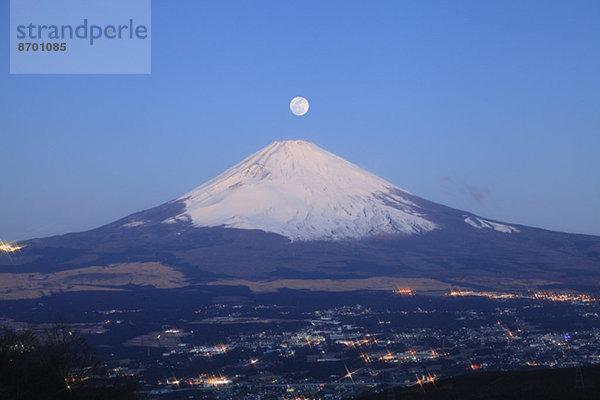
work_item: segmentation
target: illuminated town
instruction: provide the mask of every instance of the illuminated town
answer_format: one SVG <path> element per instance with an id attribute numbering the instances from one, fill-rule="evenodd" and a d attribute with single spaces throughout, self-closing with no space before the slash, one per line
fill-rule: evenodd
<path id="1" fill-rule="evenodd" d="M 513 369 L 539 367 L 560 367 L 600 362 L 600 328 L 570 332 L 538 330 L 520 317 L 517 308 L 504 303 L 505 307 L 495 307 L 492 318 L 479 311 L 466 309 L 453 311 L 451 318 L 458 329 L 446 330 L 440 327 L 397 328 L 391 319 L 404 315 L 408 319 L 444 315 L 449 320 L 448 312 L 422 307 L 397 313 L 387 310 L 380 312 L 360 305 L 318 310 L 303 315 L 304 326 L 296 330 L 272 330 L 242 332 L 228 336 L 225 344 L 214 346 L 202 346 L 181 342 L 162 355 L 160 363 L 173 366 L 194 364 L 193 357 L 209 358 L 221 368 L 219 374 L 204 371 L 198 376 L 180 376 L 157 381 L 165 389 L 154 389 L 154 394 L 175 392 L 195 388 L 197 398 L 210 398 L 215 390 L 225 391 L 229 397 L 253 392 L 257 398 L 308 398 L 351 398 L 367 390 L 375 390 L 391 383 L 404 386 L 419 385 L 444 377 L 485 370 Z M 209 315 L 225 310 L 228 317 L 209 317 L 197 322 L 204 324 L 232 324 L 247 316 L 247 307 L 221 305 L 205 308 L 200 314 Z M 598 309 L 589 310 L 585 307 L 578 310 L 580 315 L 598 321 Z M 281 315 L 292 311 L 285 308 L 266 308 Z M 528 303 L 527 309 L 539 307 Z M 260 325 L 261 317 L 253 320 Z"/>
<path id="2" fill-rule="evenodd" d="M 212 399 L 216 398 L 275 399 L 349 399 L 395 386 L 421 386 L 445 378 L 484 371 L 568 367 L 600 363 L 600 304 L 593 295 L 579 293 L 531 291 L 522 294 L 480 291 L 452 290 L 441 296 L 425 296 L 412 289 L 400 289 L 388 292 L 316 293 L 287 292 L 258 295 L 235 289 L 230 296 L 210 297 L 213 289 L 203 289 L 199 292 L 191 291 L 187 297 L 167 295 L 140 299 L 134 307 L 125 309 L 113 308 L 90 311 L 70 300 L 74 318 L 80 319 L 71 327 L 87 336 L 90 342 L 103 344 L 96 349 L 109 367 L 110 377 L 133 377 L 138 383 L 138 390 L 145 398 L 168 399 Z M 53 306 L 46 301 L 31 301 L 31 315 L 45 316 Z M 197 295 L 206 290 L 212 301 L 197 303 Z M 22 328 L 26 324 L 6 318 L 1 323 Z"/>
<path id="3" fill-rule="evenodd" d="M 491 299 L 531 299 L 556 302 L 585 303 L 598 302 L 598 299 L 588 294 L 565 292 L 556 292 L 530 291 L 526 293 L 517 293 L 499 292 L 464 290 L 453 290 L 447 295 L 456 297 L 463 296 L 461 297 L 468 296 L 485 297 Z"/>
<path id="4" fill-rule="evenodd" d="M 23 248 L 25 246 L 18 245 L 17 243 L 11 242 L 5 242 L 1 240 L 0 241 L 0 251 L 6 253 L 12 253 L 17 251 Z"/>

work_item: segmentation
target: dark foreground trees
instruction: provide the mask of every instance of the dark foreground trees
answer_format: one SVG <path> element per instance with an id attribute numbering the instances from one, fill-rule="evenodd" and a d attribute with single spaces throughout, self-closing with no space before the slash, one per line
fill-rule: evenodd
<path id="1" fill-rule="evenodd" d="M 15 400 L 63 400 L 82 399 L 101 400 L 106 399 L 125 400 L 134 399 L 133 386 L 126 384 L 108 384 L 99 364 L 94 358 L 93 351 L 82 336 L 65 325 L 58 324 L 42 333 L 37 333 L 30 329 L 17 331 L 5 327 L 0 330 L 0 399 Z"/>

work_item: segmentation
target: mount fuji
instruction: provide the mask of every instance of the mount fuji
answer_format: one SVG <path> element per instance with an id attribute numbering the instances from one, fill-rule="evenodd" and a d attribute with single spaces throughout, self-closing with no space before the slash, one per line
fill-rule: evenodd
<path id="1" fill-rule="evenodd" d="M 367 280 L 375 278 L 425 280 L 439 288 L 451 286 L 489 288 L 546 287 L 596 287 L 600 282 L 600 237 L 562 233 L 496 221 L 434 203 L 414 195 L 309 142 L 297 140 L 272 143 L 211 180 L 182 196 L 160 206 L 136 213 L 94 230 L 26 241 L 18 253 L 0 255 L 0 275 L 19 283 L 26 274 L 39 274 L 47 287 L 27 288 L 28 297 L 69 290 L 96 290 L 134 285 L 149 285 L 246 284 L 290 280 L 314 281 Z M 54 290 L 47 289 L 49 274 L 61 274 Z M 18 289 L 0 286 L 0 297 L 9 295 Z M 106 274 L 123 279 L 107 279 Z M 81 276 L 96 277 L 85 280 Z"/>
<path id="2" fill-rule="evenodd" d="M 258 229 L 279 234 L 294 240 L 332 240 L 355 239 L 376 235 L 421 233 L 436 229 L 437 225 L 426 218 L 422 209 L 410 200 L 410 194 L 349 162 L 307 142 L 298 140 L 273 143 L 215 178 L 176 200 L 185 202 L 185 211 L 179 215 L 166 221 L 189 220 L 196 226 L 221 226 L 244 229 Z"/>
<path id="3" fill-rule="evenodd" d="M 297 140 L 273 143 L 211 180 L 170 203 L 174 204 L 181 203 L 184 207 L 180 213 L 164 220 L 163 223 L 189 222 L 196 227 L 219 227 L 246 229 L 256 229 L 281 235 L 293 241 L 343 240 L 400 235 L 420 234 L 444 227 L 434 221 L 435 210 L 430 210 L 414 195 L 309 142 Z M 462 213 L 464 222 L 477 229 L 485 228 L 509 233 L 520 231 L 514 227 Z M 141 226 L 148 221 L 131 219 L 122 226 L 127 227 Z"/>

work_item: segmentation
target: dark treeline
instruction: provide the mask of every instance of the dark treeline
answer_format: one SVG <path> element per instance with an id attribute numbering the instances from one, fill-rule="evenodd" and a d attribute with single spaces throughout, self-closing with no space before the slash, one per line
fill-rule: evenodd
<path id="1" fill-rule="evenodd" d="M 124 400 L 135 399 L 132 382 L 126 381 L 117 382 L 111 380 L 110 385 L 106 377 L 105 369 L 94 356 L 93 349 L 79 333 L 62 324 L 57 324 L 42 333 L 30 329 L 16 330 L 6 327 L 0 329 L 0 399 L 13 400 L 24 400 L 85 399 L 96 400 L 107 399 Z"/>
<path id="2" fill-rule="evenodd" d="M 575 368 L 567 368 L 502 371 L 493 371 L 477 373 L 449 378 L 426 384 L 407 387 L 390 388 L 379 393 L 356 398 L 356 400 L 472 400 L 600 400 L 600 365 L 589 365 L 580 368 L 580 379 L 577 379 L 577 373 Z"/>

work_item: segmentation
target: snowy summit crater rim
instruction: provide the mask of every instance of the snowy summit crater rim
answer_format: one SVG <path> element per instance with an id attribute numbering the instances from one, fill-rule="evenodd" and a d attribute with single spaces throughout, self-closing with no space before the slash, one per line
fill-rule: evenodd
<path id="1" fill-rule="evenodd" d="M 415 234 L 430 231 L 438 228 L 411 199 L 411 195 L 406 191 L 331 153 L 324 150 L 312 143 L 300 140 L 274 142 L 231 168 L 176 200 L 185 202 L 185 211 L 162 222 L 190 221 L 196 227 L 211 227 L 220 226 L 243 229 L 257 229 L 282 235 L 292 240 L 331 240 L 356 239 L 374 235 Z"/>

